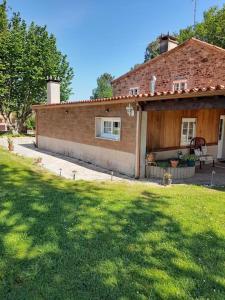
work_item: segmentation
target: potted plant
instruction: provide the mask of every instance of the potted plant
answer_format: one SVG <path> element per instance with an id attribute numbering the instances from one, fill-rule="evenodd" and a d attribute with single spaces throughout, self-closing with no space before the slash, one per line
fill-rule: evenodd
<path id="1" fill-rule="evenodd" d="M 163 176 L 163 184 L 166 185 L 171 185 L 172 181 L 172 174 L 165 172 Z"/>
<path id="2" fill-rule="evenodd" d="M 177 168 L 179 161 L 178 159 L 171 159 L 170 162 L 172 168 Z"/>
<path id="3" fill-rule="evenodd" d="M 183 157 L 183 161 L 184 159 L 187 163 L 188 168 L 189 167 L 194 167 L 195 165 L 195 161 L 196 163 L 197 158 L 195 154 L 187 154 Z"/>
<path id="4" fill-rule="evenodd" d="M 14 144 L 12 139 L 10 138 L 8 138 L 8 149 L 9 151 L 13 151 L 14 149 Z"/>
<path id="5" fill-rule="evenodd" d="M 163 168 L 168 168 L 169 166 L 169 162 L 166 160 L 167 161 L 163 160 L 161 161 L 157 161 L 156 164 L 158 167 Z"/>
<path id="6" fill-rule="evenodd" d="M 182 151 L 180 149 L 177 153 L 177 155 L 178 159 L 182 159 L 183 155 Z"/>
<path id="7" fill-rule="evenodd" d="M 155 165 L 156 164 L 155 161 L 155 153 L 151 152 L 152 153 L 148 153 L 146 156 L 146 160 L 148 165 Z"/>

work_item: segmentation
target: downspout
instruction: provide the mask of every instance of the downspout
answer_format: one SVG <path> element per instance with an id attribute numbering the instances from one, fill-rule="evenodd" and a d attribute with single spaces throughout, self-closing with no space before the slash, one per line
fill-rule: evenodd
<path id="1" fill-rule="evenodd" d="M 135 160 L 135 177 L 137 180 L 140 176 L 140 153 L 141 135 L 141 125 L 142 113 L 142 109 L 139 103 L 137 102 L 137 111 L 136 128 L 136 143 Z"/>

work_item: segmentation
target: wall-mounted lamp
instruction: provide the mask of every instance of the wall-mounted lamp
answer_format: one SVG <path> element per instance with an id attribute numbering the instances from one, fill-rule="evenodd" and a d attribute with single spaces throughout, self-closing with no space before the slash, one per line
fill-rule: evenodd
<path id="1" fill-rule="evenodd" d="M 126 108 L 127 113 L 130 117 L 134 117 L 134 110 L 133 106 L 129 103 L 129 104 Z"/>
<path id="2" fill-rule="evenodd" d="M 106 108 L 105 111 L 106 112 L 108 113 L 109 112 L 109 108 Z"/>
<path id="3" fill-rule="evenodd" d="M 70 112 L 67 110 L 64 112 L 67 114 Z"/>

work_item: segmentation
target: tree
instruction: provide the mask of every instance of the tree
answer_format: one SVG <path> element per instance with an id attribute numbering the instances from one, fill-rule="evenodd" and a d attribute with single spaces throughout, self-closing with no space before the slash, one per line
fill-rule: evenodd
<path id="1" fill-rule="evenodd" d="M 179 43 L 183 43 L 188 39 L 195 37 L 203 41 L 216 45 L 220 47 L 225 48 L 225 5 L 220 9 L 215 6 L 207 10 L 203 15 L 203 22 L 198 23 L 194 26 L 189 26 L 179 31 L 179 34 L 173 34 L 176 36 Z M 148 44 L 145 53 L 144 62 L 145 62 L 159 55 L 160 54 L 159 49 L 159 39 L 157 39 Z"/>
<path id="2" fill-rule="evenodd" d="M 32 114 L 31 105 L 43 103 L 47 100 L 46 83 L 46 79 L 48 75 L 60 77 L 62 83 L 61 94 L 61 100 L 66 102 L 71 92 L 71 81 L 73 77 L 73 71 L 70 67 L 66 56 L 61 53 L 57 48 L 56 43 L 56 39 L 53 35 L 48 33 L 46 26 L 38 26 L 32 22 L 30 26 L 27 26 L 26 22 L 21 18 L 19 13 L 14 13 L 10 20 L 7 19 L 7 15 L 6 0 L 0 7 L 0 99 L 0 112 L 4 118 L 10 125 L 12 129 L 22 131 L 27 120 Z M 15 126 L 11 121 L 11 114 L 16 114 L 17 122 Z"/>
<path id="3" fill-rule="evenodd" d="M 105 73 L 103 74 L 97 78 L 97 88 L 95 88 L 92 92 L 92 96 L 90 97 L 91 99 L 104 98 L 108 98 L 112 97 L 113 93 L 112 89 L 111 82 L 114 78 L 111 74 L 107 73 Z"/>
<path id="4" fill-rule="evenodd" d="M 147 46 L 145 51 L 144 62 L 146 62 L 151 59 L 152 59 L 160 54 L 159 47 L 159 38 L 157 38 L 157 39 L 148 44 L 148 46 Z"/>
<path id="5" fill-rule="evenodd" d="M 198 23 L 194 27 L 190 26 L 184 29 L 180 30 L 178 37 L 178 41 L 181 43 L 188 39 L 192 37 L 195 37 L 202 40 L 215 45 L 225 48 L 225 5 L 220 9 L 215 6 L 210 8 L 210 9 L 205 12 L 204 13 L 202 22 Z"/>

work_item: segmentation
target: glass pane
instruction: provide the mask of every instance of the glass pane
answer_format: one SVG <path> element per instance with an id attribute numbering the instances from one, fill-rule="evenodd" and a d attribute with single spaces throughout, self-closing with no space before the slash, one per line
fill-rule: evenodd
<path id="1" fill-rule="evenodd" d="M 181 142 L 183 145 L 187 143 L 187 136 L 186 135 L 182 135 L 181 141 L 182 140 Z"/>
<path id="2" fill-rule="evenodd" d="M 193 128 L 194 130 L 193 125 L 192 123 L 192 128 L 189 127 L 188 136 L 188 140 L 191 141 L 191 140 L 194 136 L 194 132 Z"/>
<path id="3" fill-rule="evenodd" d="M 187 131 L 188 133 L 187 129 L 183 128 L 183 130 L 182 134 L 185 136 L 187 136 Z"/>
<path id="4" fill-rule="evenodd" d="M 185 82 L 181 82 L 180 85 L 180 89 L 183 90 L 185 89 Z"/>
<path id="5" fill-rule="evenodd" d="M 183 128 L 186 129 L 188 128 L 188 122 L 183 122 Z"/>
<path id="6" fill-rule="evenodd" d="M 119 135 L 120 131 L 120 122 L 113 122 L 113 134 L 115 135 Z"/>
<path id="7" fill-rule="evenodd" d="M 104 133 L 109 134 L 112 132 L 112 123 L 109 121 L 104 121 Z"/>
<path id="8" fill-rule="evenodd" d="M 177 91 L 179 90 L 179 83 L 175 83 L 174 86 L 174 90 Z"/>

